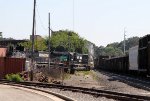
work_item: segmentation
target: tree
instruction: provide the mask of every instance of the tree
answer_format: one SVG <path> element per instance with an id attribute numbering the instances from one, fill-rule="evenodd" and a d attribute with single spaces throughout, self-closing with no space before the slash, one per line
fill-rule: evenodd
<path id="1" fill-rule="evenodd" d="M 51 38 L 50 37 L 51 50 L 54 51 L 54 50 L 57 51 L 68 51 L 82 53 L 86 53 L 88 52 L 86 46 L 87 41 L 82 38 L 76 33 L 71 31 L 65 30 L 61 30 L 59 31 L 53 32 Z M 46 37 L 46 42 L 48 45 L 48 37 Z M 69 48 L 69 44 L 70 42 L 70 46 Z"/>
<path id="2" fill-rule="evenodd" d="M 120 41 L 122 42 L 116 42 L 108 44 L 106 47 L 102 46 L 98 47 L 95 47 L 95 56 L 105 55 L 110 56 L 123 56 L 124 54 L 123 53 L 124 45 L 124 41 Z M 139 39 L 139 37 L 130 37 L 132 38 L 128 38 L 125 42 L 126 42 L 126 51 L 130 50 L 128 49 L 135 46 L 138 45 Z"/>
<path id="3" fill-rule="evenodd" d="M 37 51 L 43 51 L 47 49 L 47 48 L 46 44 L 45 39 L 37 39 L 36 41 L 35 39 L 34 45 L 34 49 Z M 32 41 L 27 41 L 29 42 L 19 43 L 27 49 L 31 50 L 32 45 Z"/>
<path id="4" fill-rule="evenodd" d="M 123 54 L 122 50 L 120 50 L 120 49 L 109 46 L 105 47 L 99 47 L 99 52 L 102 53 L 98 55 L 112 56 L 122 56 Z"/>
<path id="5" fill-rule="evenodd" d="M 119 44 L 119 42 L 113 42 L 115 43 L 111 43 L 107 45 L 107 47 L 111 47 L 118 48 Z"/>
<path id="6" fill-rule="evenodd" d="M 129 48 L 136 46 L 137 44 L 138 46 L 139 38 L 139 37 L 133 37 L 129 38 L 125 41 L 126 45 L 126 49 L 128 52 Z M 124 48 L 124 41 L 120 41 L 122 42 L 115 42 L 107 45 L 107 47 L 110 46 L 112 47 L 121 49 L 123 52 Z"/>

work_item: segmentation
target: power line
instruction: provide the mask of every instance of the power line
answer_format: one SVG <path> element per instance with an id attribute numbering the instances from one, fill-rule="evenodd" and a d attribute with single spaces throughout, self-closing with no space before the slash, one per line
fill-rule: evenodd
<path id="1" fill-rule="evenodd" d="M 43 22 L 40 16 L 38 9 L 38 7 L 36 7 L 37 15 L 39 19 L 41 27 L 43 28 L 43 30 L 47 31 L 47 28 L 45 27 Z"/>
<path id="2" fill-rule="evenodd" d="M 40 25 L 43 29 L 43 30 L 47 31 L 47 27 L 45 27 L 43 22 L 40 16 L 40 14 L 38 10 L 38 7 L 36 7 L 37 15 L 40 21 Z M 51 28 L 49 29 L 53 32 L 54 32 Z"/>

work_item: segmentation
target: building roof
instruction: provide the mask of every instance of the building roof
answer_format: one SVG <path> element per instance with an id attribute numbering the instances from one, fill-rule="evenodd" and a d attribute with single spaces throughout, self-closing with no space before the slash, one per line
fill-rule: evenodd
<path id="1" fill-rule="evenodd" d="M 16 40 L 11 39 L 7 40 L 0 40 L 0 45 L 3 46 L 7 46 L 9 44 L 14 44 L 15 45 L 22 42 L 27 42 L 29 40 Z"/>

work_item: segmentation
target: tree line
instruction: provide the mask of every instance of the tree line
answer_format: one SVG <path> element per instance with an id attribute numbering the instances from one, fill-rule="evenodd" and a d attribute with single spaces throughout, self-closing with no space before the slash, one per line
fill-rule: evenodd
<path id="1" fill-rule="evenodd" d="M 79 36 L 78 33 L 72 32 L 74 31 L 64 30 L 61 30 L 53 32 L 52 33 L 50 40 L 50 47 L 51 51 L 59 51 L 63 52 L 66 51 L 75 52 L 83 54 L 87 54 L 88 52 L 88 48 L 89 44 L 93 44 L 94 48 L 94 56 L 97 57 L 101 55 L 108 56 L 123 56 L 124 45 L 124 41 L 118 42 L 114 42 L 107 45 L 106 47 L 102 46 L 97 46 L 93 43 Z M 48 36 L 43 37 L 45 38 L 35 39 L 35 47 L 34 45 L 35 51 L 47 51 L 48 49 Z M 135 36 L 136 37 L 132 37 L 125 40 L 126 46 L 125 45 L 126 50 L 126 54 L 128 54 L 129 47 L 130 48 L 135 46 L 138 45 L 139 39 L 139 37 Z M 29 42 L 20 43 L 20 45 L 25 47 L 25 49 L 30 50 L 31 50 L 32 43 L 31 41 L 27 41 Z M 0 32 L 0 40 L 9 40 L 13 38 L 3 38 L 2 36 L 2 32 Z"/>
<path id="2" fill-rule="evenodd" d="M 108 44 L 106 47 L 102 46 L 98 46 L 100 47 L 95 46 L 95 57 L 97 57 L 101 55 L 108 56 L 115 56 L 113 57 L 118 56 L 122 56 L 125 54 L 123 53 L 124 47 L 124 41 L 120 41 L 122 42 L 115 42 Z M 137 45 L 138 45 L 139 41 L 139 37 L 135 36 L 136 37 L 132 37 L 125 40 L 126 46 L 125 45 L 126 50 L 126 54 L 128 54 L 128 52 L 129 48 L 133 47 Z"/>
<path id="3" fill-rule="evenodd" d="M 50 47 L 51 51 L 62 51 L 60 52 L 68 51 L 72 52 L 85 53 L 83 54 L 88 53 L 88 50 L 86 46 L 87 42 L 87 41 L 78 35 L 79 34 L 72 31 L 64 30 L 60 30 L 58 31 L 52 32 L 52 34 L 50 38 Z M 48 43 L 49 39 L 47 35 L 46 37 L 38 39 L 35 39 L 34 47 L 36 51 L 44 51 L 48 50 Z M 26 49 L 31 50 L 32 42 L 30 41 L 26 42 L 20 44 L 26 48 Z"/>

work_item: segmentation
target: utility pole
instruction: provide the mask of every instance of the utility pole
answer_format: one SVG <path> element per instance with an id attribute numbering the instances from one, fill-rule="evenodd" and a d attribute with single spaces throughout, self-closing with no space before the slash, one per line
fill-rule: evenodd
<path id="1" fill-rule="evenodd" d="M 125 44 L 126 36 L 126 28 L 124 28 L 124 54 L 125 56 L 126 46 L 126 42 Z"/>
<path id="2" fill-rule="evenodd" d="M 68 56 L 69 62 L 68 60 L 69 64 L 69 68 L 70 66 L 70 47 L 71 49 L 70 44 L 70 40 L 71 32 L 69 32 L 68 35 Z"/>
<path id="3" fill-rule="evenodd" d="M 51 55 L 50 50 L 50 36 L 51 32 L 50 23 L 50 12 L 49 15 L 49 25 L 48 29 L 49 33 L 48 44 L 49 55 L 48 60 L 48 67 L 50 71 L 50 53 Z"/>
<path id="4" fill-rule="evenodd" d="M 34 0 L 34 4 L 33 13 L 33 22 L 32 35 L 32 46 L 31 59 L 31 71 L 30 80 L 33 81 L 33 75 L 34 61 L 34 41 L 35 27 L 35 15 L 36 11 L 35 13 L 36 7 L 36 0 Z"/>

